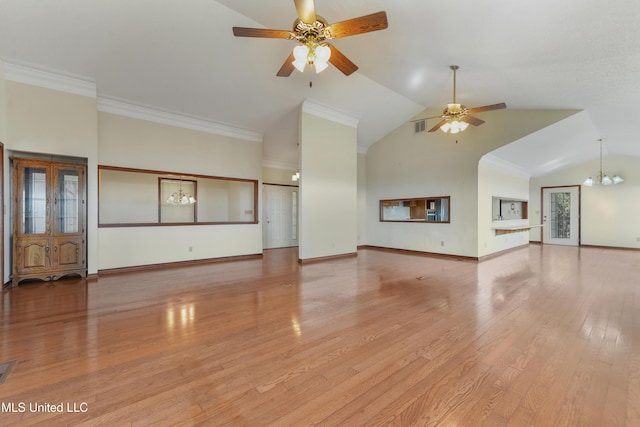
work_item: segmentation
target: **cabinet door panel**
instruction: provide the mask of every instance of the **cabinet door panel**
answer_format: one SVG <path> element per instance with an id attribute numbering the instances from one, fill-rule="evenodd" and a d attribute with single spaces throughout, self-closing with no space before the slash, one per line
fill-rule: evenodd
<path id="1" fill-rule="evenodd" d="M 84 239 L 80 238 L 67 238 L 61 237 L 53 240 L 54 256 L 55 264 L 54 269 L 74 269 L 83 268 L 85 263 L 84 258 Z"/>
<path id="2" fill-rule="evenodd" d="M 50 259 L 49 246 L 49 240 L 46 239 L 30 240 L 23 239 L 22 241 L 16 243 L 15 248 L 15 257 L 16 271 L 21 274 L 30 272 L 37 273 L 49 269 L 51 265 Z"/>

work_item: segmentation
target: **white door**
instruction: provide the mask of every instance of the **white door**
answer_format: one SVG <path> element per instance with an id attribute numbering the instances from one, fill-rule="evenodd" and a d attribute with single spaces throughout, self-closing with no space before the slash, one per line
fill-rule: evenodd
<path id="1" fill-rule="evenodd" d="M 555 187 L 543 188 L 543 243 L 548 244 L 570 245 L 579 246 L 579 199 L 580 195 L 578 186 L 568 186 L 566 187 Z"/>
<path id="2" fill-rule="evenodd" d="M 263 184 L 263 243 L 264 249 L 298 246 L 297 231 L 297 202 L 298 188 L 296 187 Z"/>

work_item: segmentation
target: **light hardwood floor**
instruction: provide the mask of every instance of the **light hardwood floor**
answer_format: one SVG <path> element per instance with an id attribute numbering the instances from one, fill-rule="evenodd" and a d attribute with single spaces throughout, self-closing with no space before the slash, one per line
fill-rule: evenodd
<path id="1" fill-rule="evenodd" d="M 446 426 L 640 426 L 640 252 L 589 248 L 532 245 L 480 263 L 439 259 L 367 249 L 359 251 L 358 257 L 298 266 L 294 249 L 267 250 L 261 259 L 104 276 L 93 282 L 77 279 L 22 285 L 2 291 L 0 361 L 18 361 L 0 389 L 0 425 L 143 425 L 332 426 L 423 425 Z M 62 405 L 65 413 L 31 411 L 32 404 Z"/>

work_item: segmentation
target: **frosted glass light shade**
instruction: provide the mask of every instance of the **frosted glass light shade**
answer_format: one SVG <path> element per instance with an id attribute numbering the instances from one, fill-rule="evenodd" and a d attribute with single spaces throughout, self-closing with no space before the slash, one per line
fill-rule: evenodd
<path id="1" fill-rule="evenodd" d="M 329 63 L 316 61 L 314 64 L 314 66 L 317 74 L 318 73 L 319 73 L 326 69 L 328 66 L 328 64 Z"/>
<path id="2" fill-rule="evenodd" d="M 311 45 L 311 48 L 307 45 L 298 45 L 293 50 L 293 55 L 295 59 L 292 63 L 298 71 L 303 72 L 307 64 L 311 64 L 315 66 L 316 73 L 319 73 L 328 67 L 328 62 L 331 55 L 331 49 L 326 45 L 316 45 L 318 46 Z"/>
<path id="3" fill-rule="evenodd" d="M 315 49 L 316 58 L 316 62 L 321 62 L 325 64 L 327 63 L 331 55 L 331 50 L 328 46 L 324 45 L 318 45 Z"/>
<path id="4" fill-rule="evenodd" d="M 297 70 L 301 72 L 304 72 L 304 69 L 307 63 L 307 61 L 305 60 L 294 60 L 292 63 Z"/>
<path id="5" fill-rule="evenodd" d="M 449 133 L 455 134 L 465 130 L 468 126 L 468 123 L 454 119 L 449 121 L 440 127 L 441 130 L 446 133 L 447 132 L 451 132 Z"/>
<path id="6" fill-rule="evenodd" d="M 309 51 L 308 47 L 305 45 L 299 45 L 295 47 L 294 46 L 293 53 L 295 60 L 303 60 L 306 62 Z"/>

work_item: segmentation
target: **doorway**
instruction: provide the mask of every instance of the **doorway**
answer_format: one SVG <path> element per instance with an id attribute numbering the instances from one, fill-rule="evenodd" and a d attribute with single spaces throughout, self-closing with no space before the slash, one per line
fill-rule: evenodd
<path id="1" fill-rule="evenodd" d="M 263 184 L 263 248 L 267 249 L 298 246 L 298 187 L 285 185 Z"/>
<path id="2" fill-rule="evenodd" d="M 543 216 L 542 241 L 545 244 L 550 244 L 580 246 L 580 186 L 574 186 L 542 187 L 542 212 Z"/>

